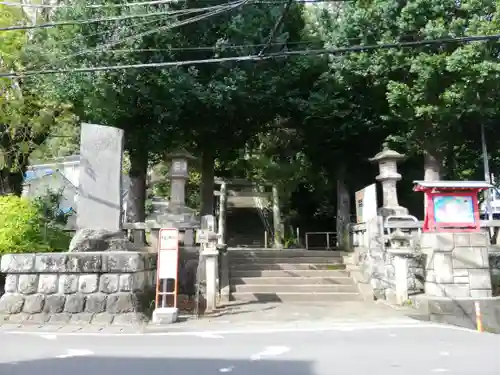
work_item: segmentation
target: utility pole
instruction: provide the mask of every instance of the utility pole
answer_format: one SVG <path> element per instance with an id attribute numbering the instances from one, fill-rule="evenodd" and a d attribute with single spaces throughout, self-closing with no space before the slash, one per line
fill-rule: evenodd
<path id="1" fill-rule="evenodd" d="M 483 162 L 485 181 L 491 184 L 491 177 L 489 167 L 489 159 L 488 155 L 486 142 L 485 137 L 485 132 L 484 123 L 481 123 L 481 136 L 482 150 Z M 493 220 L 492 203 L 492 190 L 491 188 L 486 191 L 486 206 L 488 214 L 488 220 Z"/>

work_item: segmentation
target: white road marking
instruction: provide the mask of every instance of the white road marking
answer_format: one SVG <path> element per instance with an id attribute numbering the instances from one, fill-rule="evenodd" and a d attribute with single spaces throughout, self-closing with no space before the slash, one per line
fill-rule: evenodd
<path id="1" fill-rule="evenodd" d="M 234 366 L 232 366 L 228 367 L 219 369 L 219 372 L 224 373 L 232 372 L 232 371 L 234 368 Z"/>
<path id="2" fill-rule="evenodd" d="M 396 337 L 397 335 L 393 333 L 391 333 L 390 332 L 389 337 Z"/>
<path id="3" fill-rule="evenodd" d="M 451 354 L 448 352 L 444 351 L 439 353 L 441 354 L 439 355 L 444 356 L 448 356 Z"/>
<path id="4" fill-rule="evenodd" d="M 207 338 L 220 339 L 224 338 L 223 336 L 219 334 L 215 334 L 207 331 L 208 332 L 200 332 L 200 333 L 195 335 L 195 336 L 203 338 Z"/>
<path id="5" fill-rule="evenodd" d="M 440 368 L 435 368 L 437 369 L 433 369 L 432 372 L 439 373 L 445 372 L 449 372 L 449 370 L 448 369 Z"/>
<path id="6" fill-rule="evenodd" d="M 284 346 L 268 346 L 262 351 L 258 353 L 253 354 L 250 358 L 252 361 L 257 361 L 267 357 L 273 357 L 281 355 L 291 350 L 289 349 L 291 348 Z"/>
<path id="7" fill-rule="evenodd" d="M 69 349 L 66 354 L 60 355 L 55 357 L 60 359 L 67 358 L 84 356 L 90 356 L 94 354 L 92 351 L 85 349 Z"/>
<path id="8" fill-rule="evenodd" d="M 388 323 L 334 323 L 316 327 L 289 327 L 238 329 L 215 330 L 193 331 L 184 331 L 129 333 L 86 332 L 58 332 L 56 336 L 82 336 L 113 337 L 162 336 L 194 336 L 201 337 L 209 335 L 216 336 L 234 334 L 264 334 L 285 333 L 308 332 L 350 331 L 376 330 L 408 328 L 429 328 L 464 331 L 474 334 L 481 334 L 476 330 L 472 330 L 456 326 L 433 323 L 426 323 L 418 322 L 410 323 L 406 320 L 404 323 L 400 322 Z M 34 336 L 47 335 L 45 333 L 34 331 L 5 331 L 1 334 L 28 335 L 36 335 Z"/>
<path id="9" fill-rule="evenodd" d="M 53 340 L 57 339 L 57 336 L 54 334 L 41 334 L 40 337 L 48 340 Z"/>

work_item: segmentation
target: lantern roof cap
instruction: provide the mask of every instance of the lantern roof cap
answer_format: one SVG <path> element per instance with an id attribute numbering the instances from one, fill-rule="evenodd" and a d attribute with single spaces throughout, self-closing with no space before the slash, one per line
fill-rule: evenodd
<path id="1" fill-rule="evenodd" d="M 378 153 L 372 158 L 369 159 L 370 162 L 376 162 L 382 160 L 391 159 L 396 160 L 400 160 L 405 158 L 405 155 L 398 152 L 394 150 L 390 149 L 387 142 L 384 142 L 382 151 Z"/>
<path id="2" fill-rule="evenodd" d="M 183 148 L 181 148 L 165 155 L 168 160 L 177 159 L 182 159 L 193 160 L 197 158 L 191 154 Z"/>

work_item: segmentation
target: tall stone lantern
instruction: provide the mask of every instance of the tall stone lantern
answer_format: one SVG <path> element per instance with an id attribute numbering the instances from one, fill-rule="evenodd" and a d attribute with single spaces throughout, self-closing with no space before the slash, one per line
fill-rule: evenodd
<path id="1" fill-rule="evenodd" d="M 184 246 L 192 246 L 194 243 L 194 230 L 200 227 L 200 222 L 194 210 L 186 206 L 186 183 L 189 177 L 188 161 L 196 158 L 182 150 L 166 155 L 166 161 L 170 161 L 169 177 L 171 184 L 171 190 L 168 208 L 161 214 L 156 217 L 156 220 L 147 221 L 146 224 L 151 231 L 152 243 L 152 248 L 157 248 L 159 231 L 162 228 L 174 227 L 179 229 L 180 241 Z"/>
<path id="2" fill-rule="evenodd" d="M 171 181 L 170 208 L 174 210 L 182 211 L 182 208 L 185 207 L 185 198 L 186 182 L 189 178 L 188 165 L 188 161 L 194 159 L 194 157 L 185 151 L 180 151 L 167 155 L 167 160 L 171 160 L 171 164 L 169 172 L 169 177 Z"/>
<path id="3" fill-rule="evenodd" d="M 382 184 L 383 202 L 383 206 L 379 210 L 379 215 L 386 217 L 392 215 L 408 215 L 408 211 L 406 208 L 399 205 L 397 193 L 397 182 L 401 180 L 402 176 L 397 172 L 397 164 L 405 158 L 405 156 L 389 148 L 387 143 L 383 143 L 383 150 L 369 160 L 374 163 L 379 163 L 379 175 L 375 178 Z"/>

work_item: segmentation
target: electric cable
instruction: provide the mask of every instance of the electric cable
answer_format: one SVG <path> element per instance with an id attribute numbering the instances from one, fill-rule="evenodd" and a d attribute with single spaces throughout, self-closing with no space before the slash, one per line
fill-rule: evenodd
<path id="1" fill-rule="evenodd" d="M 42 24 L 26 25 L 17 25 L 5 27 L 1 27 L 0 31 L 29 30 L 42 29 L 61 26 L 90 24 L 104 22 L 120 21 L 123 20 L 156 16 L 170 15 L 183 14 L 185 10 L 168 10 L 170 11 L 165 11 L 146 13 L 99 18 L 78 20 L 66 20 Z M 188 9 L 193 13 L 198 12 L 202 12 L 213 9 L 220 9 L 224 5 L 217 5 L 204 8 L 194 8 Z"/>
<path id="2" fill-rule="evenodd" d="M 118 4 L 92 4 L 83 6 L 83 8 L 119 8 L 140 6 L 155 5 L 174 3 L 182 3 L 188 0 L 152 0 L 154 1 L 129 2 Z M 56 5 L 46 4 L 27 4 L 5 1 L 0 1 L 0 5 L 25 8 L 46 8 L 50 9 L 65 8 L 75 8 L 75 5 L 69 4 L 60 4 Z M 326 3 L 349 2 L 354 0 L 292 0 L 297 3 Z M 255 3 L 260 4 L 286 4 L 288 0 L 256 0 Z M 205 1 L 212 1 L 210 0 L 202 0 Z"/>
<path id="3" fill-rule="evenodd" d="M 65 73 L 79 73 L 142 68 L 159 68 L 175 66 L 196 65 L 211 63 L 238 62 L 245 61 L 260 61 L 282 57 L 333 54 L 341 54 L 346 53 L 371 51 L 379 49 L 387 49 L 402 48 L 431 45 L 454 43 L 464 43 L 480 41 L 498 41 L 500 38 L 500 34 L 486 35 L 440 39 L 433 39 L 409 42 L 379 44 L 373 45 L 344 47 L 332 49 L 309 50 L 282 52 L 264 55 L 264 56 L 253 55 L 218 58 L 152 63 L 122 65 L 60 69 L 52 69 L 11 73 L 0 73 L 0 77 L 23 77 L 37 75 Z"/>
<path id="4" fill-rule="evenodd" d="M 133 40 L 157 33 L 159 32 L 168 30 L 188 24 L 206 19 L 212 16 L 220 14 L 237 8 L 246 4 L 252 0 L 241 0 L 236 3 L 226 7 L 218 9 L 208 13 L 197 16 L 192 17 L 169 25 L 162 26 L 157 28 L 123 38 L 113 42 L 107 43 L 91 48 L 63 57 L 58 60 L 66 60 L 70 58 L 80 56 L 89 53 L 100 51 L 128 41 Z"/>
<path id="5" fill-rule="evenodd" d="M 259 56 L 262 56 L 267 50 L 274 39 L 276 34 L 284 21 L 292 4 L 294 0 L 288 0 L 279 18 L 276 22 L 274 26 L 269 35 L 268 40 L 264 47 L 263 47 L 259 53 Z"/>

